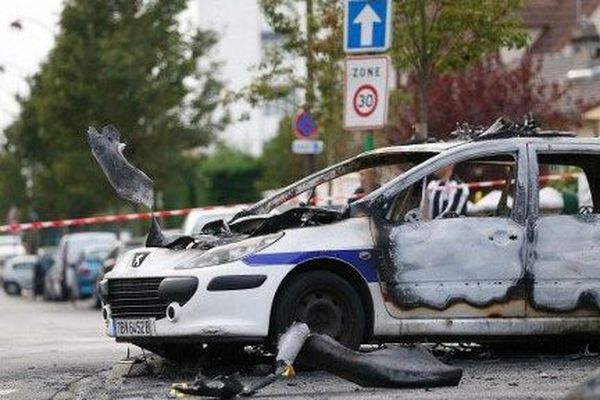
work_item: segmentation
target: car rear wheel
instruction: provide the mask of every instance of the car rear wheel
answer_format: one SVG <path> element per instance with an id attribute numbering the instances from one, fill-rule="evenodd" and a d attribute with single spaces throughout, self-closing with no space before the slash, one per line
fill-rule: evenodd
<path id="1" fill-rule="evenodd" d="M 15 282 L 5 282 L 4 284 L 4 288 L 7 294 L 16 296 L 21 294 L 21 289 L 19 285 Z"/>
<path id="2" fill-rule="evenodd" d="M 274 340 L 290 326 L 292 322 L 299 321 L 307 323 L 312 331 L 328 335 L 349 348 L 358 348 L 364 338 L 366 326 L 366 320 L 365 313 L 359 293 L 347 280 L 329 271 L 310 271 L 297 276 L 281 289 L 281 294 L 274 305 L 274 309 L 271 338 Z"/>

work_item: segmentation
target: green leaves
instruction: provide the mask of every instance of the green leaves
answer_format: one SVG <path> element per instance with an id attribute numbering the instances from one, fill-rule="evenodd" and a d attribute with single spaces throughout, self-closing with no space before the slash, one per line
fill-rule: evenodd
<path id="1" fill-rule="evenodd" d="M 54 47 L 39 72 L 31 81 L 31 95 L 23 101 L 20 118 L 6 130 L 9 145 L 33 171 L 32 202 L 42 217 L 65 217 L 103 211 L 118 203 L 115 196 L 89 154 L 83 133 L 89 124 L 101 126 L 110 122 L 118 127 L 127 146 L 125 153 L 130 160 L 154 178 L 157 191 L 187 190 L 184 183 L 171 184 L 171 177 L 186 171 L 191 173 L 190 150 L 211 143 L 215 133 L 227 123 L 227 115 L 219 111 L 223 86 L 215 77 L 219 65 L 204 60 L 217 39 L 213 32 L 200 30 L 185 32 L 179 28 L 178 16 L 187 6 L 185 0 L 89 0 L 66 1 L 60 20 L 60 30 Z M 164 206 L 186 206 L 191 205 L 177 203 Z"/>
<path id="2" fill-rule="evenodd" d="M 428 120 L 427 95 L 430 82 L 433 75 L 464 68 L 480 60 L 487 55 L 498 51 L 503 47 L 511 48 L 525 46 L 527 37 L 516 14 L 521 0 L 396 0 L 394 4 L 394 34 L 392 54 L 395 65 L 416 74 L 419 80 L 420 115 L 419 120 L 419 135 L 424 139 L 428 133 Z"/>
<path id="3" fill-rule="evenodd" d="M 252 202 L 258 200 L 260 197 L 255 187 L 255 183 L 261 173 L 259 164 L 256 159 L 244 153 L 226 146 L 219 145 L 215 153 L 208 157 L 201 165 L 201 174 L 205 179 L 207 187 L 207 202 L 210 204 L 236 204 Z"/>
<path id="4" fill-rule="evenodd" d="M 516 12 L 521 3 L 521 0 L 399 0 L 394 3 L 394 46 L 393 51 L 394 61 L 397 66 L 411 69 L 416 71 L 425 68 L 431 73 L 441 73 L 450 70 L 462 68 L 503 47 L 521 47 L 526 44 L 527 36 L 521 29 L 521 24 Z"/>

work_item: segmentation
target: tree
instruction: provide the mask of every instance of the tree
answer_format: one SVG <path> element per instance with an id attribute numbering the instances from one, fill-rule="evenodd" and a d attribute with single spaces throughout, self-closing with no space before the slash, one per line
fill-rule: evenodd
<path id="1" fill-rule="evenodd" d="M 120 204 L 91 156 L 83 135 L 87 126 L 111 123 L 119 128 L 127 145 L 126 156 L 153 178 L 157 192 L 170 193 L 188 189 L 178 177 L 192 174 L 191 149 L 208 144 L 226 122 L 226 118 L 217 116 L 222 85 L 214 76 L 218 66 L 206 59 L 217 37 L 210 31 L 183 32 L 179 27 L 178 16 L 187 6 L 185 0 L 117 0 L 108 2 L 100 0 L 74 0 L 66 2 L 60 20 L 60 30 L 54 47 L 38 73 L 30 80 L 30 95 L 21 101 L 20 118 L 5 131 L 10 146 L 31 173 L 32 179 L 33 206 L 44 218 L 75 216 L 117 208 Z M 166 195 L 165 200 L 186 197 Z"/>
<path id="2" fill-rule="evenodd" d="M 26 180 L 23 174 L 21 161 L 16 154 L 9 152 L 0 153 L 0 193 L 3 195 L 0 195 L 0 224 L 6 222 L 8 213 L 11 208 L 21 206 L 21 215 L 27 210 L 24 208 L 26 197 Z"/>
<path id="3" fill-rule="evenodd" d="M 419 113 L 417 135 L 423 140 L 428 134 L 429 113 L 427 97 L 432 76 L 463 68 L 504 47 L 510 48 L 523 46 L 526 42 L 526 34 L 520 30 L 521 25 L 515 13 L 522 2 L 519 0 L 399 0 L 394 2 L 394 21 L 393 30 L 394 34 L 392 54 L 396 67 L 407 69 L 416 75 L 418 82 L 418 88 Z"/>
<path id="4" fill-rule="evenodd" d="M 292 142 L 295 138 L 292 129 L 292 118 L 288 116 L 281 120 L 276 136 L 267 143 L 259 160 L 262 172 L 261 178 L 257 183 L 259 191 L 281 188 L 296 181 L 304 176 L 302 155 L 291 154 L 290 150 Z"/>
<path id="5" fill-rule="evenodd" d="M 532 112 L 545 126 L 554 128 L 569 127 L 581 123 L 581 112 L 585 109 L 586 105 L 570 98 L 567 86 L 544 80 L 540 75 L 543 60 L 526 57 L 517 65 L 511 66 L 504 65 L 498 56 L 492 56 L 465 70 L 434 77 L 430 85 L 427 97 L 428 101 L 430 130 L 433 136 L 447 138 L 449 133 L 455 129 L 457 123 L 466 122 L 473 125 L 488 125 L 500 116 L 504 116 L 519 122 L 527 113 Z M 394 128 L 390 130 L 391 143 L 398 143 L 408 139 L 407 134 L 418 119 L 419 101 L 414 98 L 410 98 L 397 108 L 398 119 Z M 402 90 L 407 93 L 416 90 L 419 84 L 417 77 L 413 77 Z M 575 110 L 565 111 L 565 104 L 574 104 Z"/>
<path id="6" fill-rule="evenodd" d="M 304 100 L 298 104 L 292 105 L 311 112 L 317 121 L 321 138 L 325 143 L 325 155 L 317 157 L 314 167 L 326 163 L 330 164 L 349 155 L 352 143 L 343 134 L 342 110 L 343 84 L 343 31 L 342 26 L 343 2 L 338 0 L 259 0 L 259 4 L 267 22 L 280 39 L 280 45 L 269 49 L 257 69 L 257 76 L 253 83 L 243 91 L 242 96 L 255 106 L 274 100 L 286 100 L 295 102 L 296 94 L 303 94 Z M 289 148 L 284 150 L 289 154 Z"/>
<path id="7" fill-rule="evenodd" d="M 250 156 L 242 152 L 223 145 L 219 145 L 216 152 L 204 160 L 201 166 L 201 175 L 206 179 L 207 197 L 208 204 L 235 204 L 253 202 L 259 199 L 260 197 L 255 184 L 260 175 L 260 167 L 257 160 Z"/>

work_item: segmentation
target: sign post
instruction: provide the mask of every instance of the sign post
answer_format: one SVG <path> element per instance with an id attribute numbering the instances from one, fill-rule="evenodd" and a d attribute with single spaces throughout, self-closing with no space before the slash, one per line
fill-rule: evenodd
<path id="1" fill-rule="evenodd" d="M 291 149 L 294 154 L 311 155 L 316 155 L 322 153 L 325 144 L 320 140 L 318 140 L 318 128 L 316 123 L 311 114 L 302 110 L 297 112 L 293 121 L 292 127 L 297 139 L 293 141 Z"/>
<path id="2" fill-rule="evenodd" d="M 363 144 L 364 150 L 372 150 L 374 146 L 373 130 L 384 128 L 387 122 L 387 111 L 389 99 L 389 81 L 390 61 L 387 56 L 366 56 L 362 57 L 347 57 L 345 65 L 344 124 L 345 130 L 367 131 Z M 345 0 L 344 15 L 344 51 L 349 54 L 382 53 L 388 51 L 391 46 L 392 24 L 392 0 Z"/>
<path id="3" fill-rule="evenodd" d="M 372 55 L 376 53 L 383 53 L 389 50 L 391 46 L 392 26 L 392 0 L 345 0 L 344 15 L 344 51 L 351 55 L 363 54 L 363 56 L 347 56 L 345 62 L 344 113 L 344 126 L 346 130 L 365 132 L 363 143 L 363 151 L 374 150 L 374 130 L 384 128 L 387 122 L 389 95 L 389 75 L 392 63 L 387 55 Z M 374 187 L 375 179 L 373 174 L 370 170 L 366 177 L 365 187 Z"/>

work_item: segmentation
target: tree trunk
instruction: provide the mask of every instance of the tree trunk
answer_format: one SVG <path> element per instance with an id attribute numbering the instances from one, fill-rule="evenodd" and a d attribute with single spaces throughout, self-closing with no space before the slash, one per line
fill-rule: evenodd
<path id="1" fill-rule="evenodd" d="M 421 72 L 419 75 L 419 121 L 416 134 L 418 139 L 426 140 L 428 136 L 428 100 L 429 78 L 428 74 Z"/>
<path id="2" fill-rule="evenodd" d="M 316 97 L 314 88 L 315 82 L 314 72 L 315 68 L 314 49 L 313 50 L 315 33 L 313 17 L 313 0 L 306 0 L 306 31 L 307 35 L 306 40 L 306 85 L 304 110 L 310 113 L 313 109 Z M 306 176 L 312 173 L 316 170 L 316 155 L 304 155 Z"/>
<path id="3" fill-rule="evenodd" d="M 426 140 L 428 136 L 428 91 L 429 85 L 431 60 L 428 54 L 429 46 L 427 32 L 427 14 L 425 1 L 419 1 L 419 8 L 420 32 L 420 39 L 419 37 L 421 52 L 422 52 L 418 69 L 419 81 L 419 125 L 417 131 L 417 139 Z"/>

